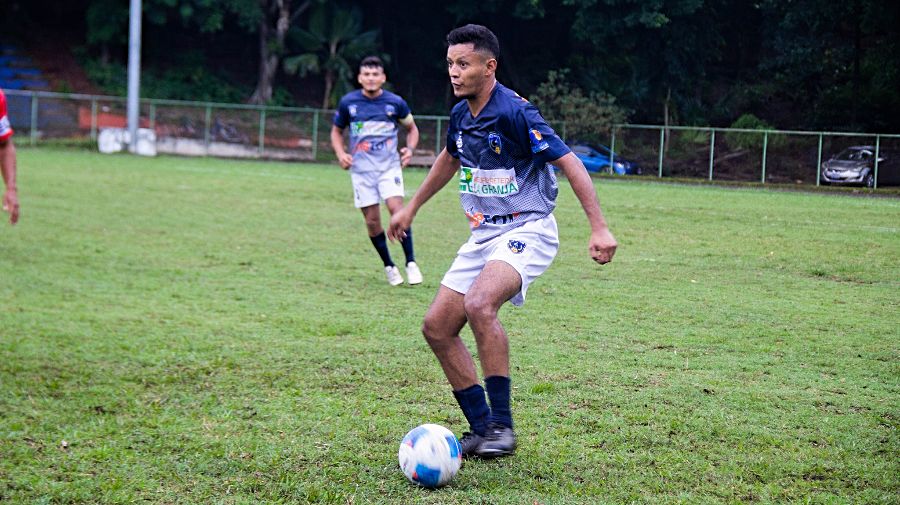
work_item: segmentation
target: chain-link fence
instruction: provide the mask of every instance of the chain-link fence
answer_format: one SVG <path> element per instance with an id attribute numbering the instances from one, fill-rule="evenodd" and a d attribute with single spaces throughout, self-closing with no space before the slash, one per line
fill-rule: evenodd
<path id="1" fill-rule="evenodd" d="M 876 134 L 738 129 L 623 124 L 614 126 L 608 139 L 595 139 L 600 150 L 607 153 L 607 164 L 601 167 L 612 173 L 617 160 L 630 162 L 633 172 L 643 176 L 812 185 L 847 183 L 876 188 L 880 185 L 900 185 L 900 134 Z M 185 155 L 320 161 L 335 160 L 330 144 L 330 134 L 333 111 L 308 108 L 278 107 L 166 100 L 143 99 L 140 106 L 140 127 L 155 131 L 157 152 Z M 32 145 L 54 142 L 91 144 L 97 142 L 99 132 L 106 128 L 126 129 L 126 98 L 120 97 L 11 90 L 6 92 L 10 119 L 14 129 Z M 413 165 L 429 166 L 446 142 L 447 116 L 416 116 L 420 139 L 413 159 Z M 552 123 L 564 138 L 566 133 L 565 123 Z M 405 137 L 401 129 L 400 144 L 404 145 Z"/>

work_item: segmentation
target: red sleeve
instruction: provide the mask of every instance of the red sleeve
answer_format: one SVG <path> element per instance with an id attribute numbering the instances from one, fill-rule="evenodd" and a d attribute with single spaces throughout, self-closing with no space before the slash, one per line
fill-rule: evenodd
<path id="1" fill-rule="evenodd" d="M 5 141 L 11 137 L 14 133 L 9 121 L 7 113 L 7 104 L 5 95 L 0 89 L 0 141 Z"/>

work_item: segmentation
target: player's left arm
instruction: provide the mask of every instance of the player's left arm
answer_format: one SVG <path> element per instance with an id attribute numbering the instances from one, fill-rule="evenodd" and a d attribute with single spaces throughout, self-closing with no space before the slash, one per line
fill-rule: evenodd
<path id="1" fill-rule="evenodd" d="M 414 151 L 419 141 L 419 131 L 412 114 L 409 114 L 399 120 L 400 124 L 404 126 L 407 130 L 405 147 L 400 150 L 401 158 L 401 166 L 406 167 L 410 161 Z"/>
<path id="2" fill-rule="evenodd" d="M 586 215 L 590 224 L 592 233 L 589 242 L 589 252 L 593 260 L 600 264 L 605 264 L 611 261 L 617 249 L 617 241 L 609 230 L 607 223 L 602 213 L 593 183 L 582 162 L 572 153 L 570 152 L 550 163 L 562 171 L 568 180 Z"/>

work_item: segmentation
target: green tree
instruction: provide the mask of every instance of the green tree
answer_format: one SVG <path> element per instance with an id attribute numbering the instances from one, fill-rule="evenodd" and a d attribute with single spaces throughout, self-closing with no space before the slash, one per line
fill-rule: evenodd
<path id="1" fill-rule="evenodd" d="M 344 8 L 330 2 L 317 7 L 311 15 L 307 29 L 291 30 L 290 37 L 304 52 L 285 58 L 284 69 L 288 74 L 298 74 L 301 78 L 311 74 L 323 76 L 324 82 L 323 108 L 330 108 L 341 95 L 353 89 L 352 78 L 357 74 L 353 62 L 376 50 L 379 30 L 362 31 L 362 12 L 358 7 Z"/>

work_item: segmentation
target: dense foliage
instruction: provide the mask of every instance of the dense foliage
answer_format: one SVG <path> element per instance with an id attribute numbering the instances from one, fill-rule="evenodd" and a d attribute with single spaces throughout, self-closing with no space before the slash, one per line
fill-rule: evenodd
<path id="1" fill-rule="evenodd" d="M 180 85 L 154 87 L 178 89 L 198 98 L 223 94 L 206 88 L 227 87 L 247 101 L 272 101 L 273 94 L 296 104 L 319 106 L 353 83 L 353 50 L 344 55 L 333 37 L 320 37 L 316 48 L 308 35 L 317 28 L 315 18 L 325 4 L 360 21 L 348 40 L 363 35 L 372 52 L 390 56 L 389 78 L 394 89 L 405 96 L 417 112 L 443 114 L 452 101 L 444 69 L 444 34 L 455 26 L 472 21 L 490 26 L 501 39 L 500 80 L 528 98 L 555 71 L 570 69 L 565 85 L 588 96 L 613 96 L 636 122 L 728 126 L 748 112 L 779 128 L 884 131 L 900 131 L 900 3 L 887 0 L 826 1 L 656 0 L 625 2 L 618 0 L 448 0 L 439 4 L 399 0 L 325 2 L 321 0 L 144 0 L 144 67 L 151 75 L 164 77 L 177 67 L 191 67 L 171 72 Z M 13 0 L 10 15 L 0 22 L 9 39 L 38 44 L 35 34 L 52 32 L 91 61 L 124 70 L 128 28 L 126 3 L 112 0 L 74 0 L 62 6 L 48 0 Z M 216 78 L 194 78 L 193 91 L 180 87 L 197 67 Z M 318 35 L 337 35 L 336 27 L 319 27 Z M 285 73 L 286 58 L 293 58 L 287 69 L 297 71 L 303 78 Z M 185 60 L 184 52 L 201 55 Z"/>

